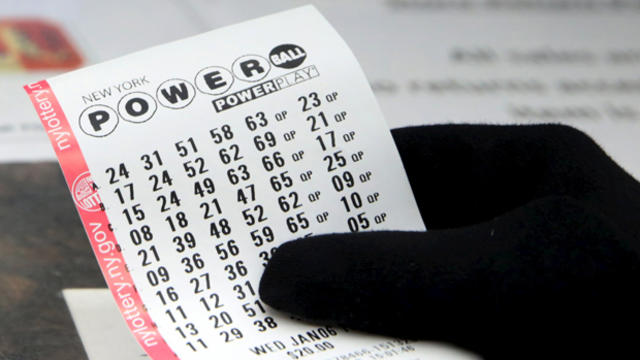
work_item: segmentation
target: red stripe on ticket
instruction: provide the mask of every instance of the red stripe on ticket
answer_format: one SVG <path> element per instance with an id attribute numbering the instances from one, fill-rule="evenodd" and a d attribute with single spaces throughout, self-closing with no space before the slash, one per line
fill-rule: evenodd
<path id="1" fill-rule="evenodd" d="M 152 359 L 173 359 L 177 357 L 162 337 L 145 308 L 129 273 L 101 201 L 97 187 L 92 180 L 90 171 L 71 128 L 63 111 L 47 81 L 42 81 L 24 86 L 48 135 L 54 149 L 92 247 L 106 281 L 127 324 L 138 342 Z"/>

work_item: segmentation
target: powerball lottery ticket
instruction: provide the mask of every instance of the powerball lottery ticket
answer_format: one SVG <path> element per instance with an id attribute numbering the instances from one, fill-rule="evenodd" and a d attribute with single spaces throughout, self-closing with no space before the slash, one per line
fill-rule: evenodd
<path id="1" fill-rule="evenodd" d="M 198 35 L 25 86 L 55 151 L 106 282 L 132 335 L 152 359 L 421 359 L 421 344 L 356 333 L 335 327 L 299 322 L 269 308 L 258 296 L 257 288 L 264 266 L 282 242 L 315 234 L 380 230 L 425 230 L 395 145 L 365 77 L 351 51 L 327 21 L 311 5 Z"/>

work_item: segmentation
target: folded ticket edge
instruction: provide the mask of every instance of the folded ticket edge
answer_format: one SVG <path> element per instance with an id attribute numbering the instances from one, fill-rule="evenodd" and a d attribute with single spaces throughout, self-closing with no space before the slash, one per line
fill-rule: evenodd
<path id="1" fill-rule="evenodd" d="M 177 355 L 173 352 L 156 327 L 137 292 L 132 278 L 125 268 L 126 264 L 122 255 L 116 248 L 117 241 L 114 234 L 110 229 L 110 223 L 104 211 L 88 211 L 76 204 L 76 208 L 81 219 L 104 277 L 123 317 L 136 340 L 152 359 L 176 359 Z M 69 122 L 47 80 L 41 81 L 23 86 L 45 128 L 53 147 L 64 175 L 69 191 L 73 194 L 74 185 L 90 176 L 90 171 Z M 308 5 L 221 28 L 231 29 L 256 20 L 303 11 L 312 11 L 321 16 L 315 7 Z M 123 57 L 140 55 L 152 49 L 174 46 L 178 43 L 190 39 L 197 39 L 205 34 L 200 34 L 194 36 L 145 49 Z M 119 60 L 119 58 L 70 72 L 73 73 L 89 71 L 94 67 Z M 94 200 L 100 202 L 98 192 L 94 190 Z M 110 281 L 116 271 L 119 275 L 116 280 Z M 64 73 L 51 79 L 57 79 Z"/>
<path id="2" fill-rule="evenodd" d="M 110 223 L 104 211 L 87 210 L 76 203 L 76 207 L 104 277 L 123 317 L 132 334 L 148 355 L 154 359 L 174 359 L 178 356 L 173 352 L 156 327 L 145 307 L 126 268 L 125 260 L 117 248 L 117 241 L 110 227 Z M 48 81 L 58 81 L 69 74 L 75 74 L 92 71 L 95 67 L 113 64 L 124 58 L 144 56 L 150 51 L 161 49 L 165 51 L 186 41 L 195 41 L 211 32 L 222 30 L 228 31 L 236 27 L 271 17 L 289 15 L 299 12 L 312 12 L 314 16 L 318 16 L 328 23 L 313 5 L 304 6 L 254 19 L 178 40 L 140 50 L 121 57 L 83 68 L 24 86 L 27 93 L 48 135 L 57 157 L 69 189 L 72 194 L 77 184 L 90 177 L 89 168 L 67 118 Z M 94 188 L 94 202 L 101 204 L 97 189 Z M 358 61 L 349 47 L 345 45 L 354 60 Z M 375 105 L 380 113 L 379 104 L 374 100 Z M 114 272 L 118 275 L 114 281 Z M 335 32 L 334 27 L 329 28 Z"/>

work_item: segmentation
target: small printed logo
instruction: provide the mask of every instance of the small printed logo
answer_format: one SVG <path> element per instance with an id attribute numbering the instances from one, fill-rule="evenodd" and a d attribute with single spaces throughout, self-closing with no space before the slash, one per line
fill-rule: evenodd
<path id="1" fill-rule="evenodd" d="M 232 72 L 237 79 L 248 82 L 256 82 L 263 79 L 267 75 L 271 68 L 269 62 L 261 56 L 257 55 L 245 55 L 235 60 L 235 61 L 232 65 Z"/>
<path id="2" fill-rule="evenodd" d="M 112 133 L 118 125 L 118 114 L 112 109 L 105 105 L 92 105 L 81 113 L 79 120 L 79 125 L 82 131 L 91 136 L 96 137 L 103 137 Z"/>
<path id="3" fill-rule="evenodd" d="M 79 175 L 75 180 L 72 186 L 72 191 L 75 203 L 82 209 L 86 211 L 93 212 L 101 210 L 101 200 L 97 191 L 97 188 L 94 183 L 89 172 L 88 171 Z"/>
<path id="4" fill-rule="evenodd" d="M 157 113 L 169 109 L 182 109 L 192 104 L 198 93 L 205 94 L 205 101 L 209 101 L 218 113 L 288 88 L 320 76 L 318 68 L 313 63 L 302 66 L 308 55 L 303 47 L 289 43 L 274 46 L 268 56 L 249 54 L 239 56 L 231 63 L 231 67 L 210 65 L 200 69 L 191 82 L 181 78 L 172 78 L 162 81 L 155 89 L 148 92 L 140 91 L 155 83 L 147 78 L 147 74 L 138 75 L 131 80 L 121 81 L 86 94 L 82 96 L 82 102 L 90 105 L 81 112 L 78 120 L 80 129 L 90 137 L 103 138 L 113 133 L 120 124 L 127 127 L 131 124 L 141 124 L 151 120 Z M 111 99 L 109 104 L 95 103 L 119 93 L 120 99 Z M 135 88 L 132 92 L 124 93 Z"/>
<path id="5" fill-rule="evenodd" d="M 274 65 L 278 67 L 289 69 L 297 67 L 303 63 L 307 55 L 303 48 L 297 45 L 291 44 L 282 44 L 272 49 L 269 55 L 269 58 Z"/>
<path id="6" fill-rule="evenodd" d="M 219 66 L 210 66 L 200 71 L 196 76 L 195 82 L 197 89 L 206 94 L 215 95 L 223 94 L 228 91 L 234 82 L 234 78 L 231 72 L 224 68 Z"/>
<path id="7" fill-rule="evenodd" d="M 165 81 L 158 87 L 156 95 L 161 105 L 173 109 L 180 109 L 185 107 L 193 101 L 196 93 L 194 86 L 186 80 L 180 79 L 170 79 Z"/>
<path id="8" fill-rule="evenodd" d="M 143 92 L 133 92 L 124 96 L 118 103 L 118 111 L 121 117 L 126 121 L 137 123 L 142 123 L 148 121 L 153 115 L 157 109 L 157 105 L 154 98 L 150 95 Z"/>

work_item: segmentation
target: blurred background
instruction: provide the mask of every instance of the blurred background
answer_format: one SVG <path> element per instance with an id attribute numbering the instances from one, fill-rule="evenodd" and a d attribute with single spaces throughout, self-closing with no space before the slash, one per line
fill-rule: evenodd
<path id="1" fill-rule="evenodd" d="M 111 59 L 127 53 L 312 2 L 343 36 L 362 65 L 391 128 L 415 125 L 458 122 L 475 123 L 565 123 L 589 133 L 616 161 L 638 179 L 640 174 L 640 0 L 333 0 L 303 1 L 293 0 L 251 1 L 229 0 L 144 0 L 76 1 L 0 0 L 0 230 L 0 359 L 54 359 L 87 358 L 60 293 L 66 287 L 105 287 L 74 209 L 47 138 L 21 86 L 75 68 Z"/>

